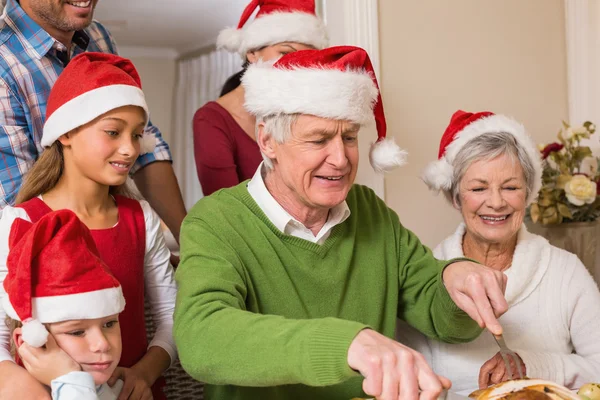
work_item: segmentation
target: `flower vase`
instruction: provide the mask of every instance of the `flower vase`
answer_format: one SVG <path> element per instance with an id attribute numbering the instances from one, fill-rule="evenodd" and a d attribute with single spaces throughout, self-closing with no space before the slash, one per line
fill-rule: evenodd
<path id="1" fill-rule="evenodd" d="M 577 255 L 592 275 L 596 282 L 600 284 L 600 221 L 588 222 L 577 222 L 545 225 L 529 221 L 525 224 L 530 232 L 541 236 L 547 239 L 552 245 L 566 250 Z"/>

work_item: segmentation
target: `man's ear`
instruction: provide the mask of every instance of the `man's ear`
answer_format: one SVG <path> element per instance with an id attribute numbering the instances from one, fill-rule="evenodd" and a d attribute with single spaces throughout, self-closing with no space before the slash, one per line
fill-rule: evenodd
<path id="1" fill-rule="evenodd" d="M 275 151 L 277 144 L 272 135 L 265 131 L 265 126 L 263 121 L 257 123 L 257 143 L 262 153 L 270 159 L 276 159 L 276 153 Z"/>
<path id="2" fill-rule="evenodd" d="M 18 348 L 23 344 L 22 333 L 22 328 L 17 328 L 13 331 L 12 338 L 13 340 L 17 348 Z"/>

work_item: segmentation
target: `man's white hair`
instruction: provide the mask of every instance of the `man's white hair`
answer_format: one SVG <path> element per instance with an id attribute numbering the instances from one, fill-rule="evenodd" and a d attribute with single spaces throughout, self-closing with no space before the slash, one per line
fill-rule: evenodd
<path id="1" fill-rule="evenodd" d="M 265 124 L 261 134 L 273 137 L 277 143 L 283 143 L 290 138 L 293 124 L 297 121 L 299 114 L 274 114 L 276 115 L 257 116 L 256 121 L 256 137 L 258 142 L 261 133 L 258 127 L 260 123 Z M 261 149 L 261 153 L 266 167 L 273 170 L 273 162 Z"/>

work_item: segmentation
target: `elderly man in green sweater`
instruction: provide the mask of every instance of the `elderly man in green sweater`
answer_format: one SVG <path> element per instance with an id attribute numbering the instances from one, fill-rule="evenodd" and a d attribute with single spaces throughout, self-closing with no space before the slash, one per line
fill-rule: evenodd
<path id="1" fill-rule="evenodd" d="M 451 382 L 433 373 L 420 354 L 393 340 L 397 316 L 432 338 L 450 342 L 467 342 L 477 337 L 485 327 L 496 333 L 502 332 L 496 318 L 508 308 L 503 293 L 507 278 L 503 274 L 466 260 L 438 261 L 412 232 L 402 226 L 396 213 L 366 187 L 353 184 L 357 172 L 359 127 L 375 119 L 380 138 L 371 150 L 371 164 L 378 170 L 386 170 L 402 163 L 405 153 L 387 138 L 382 103 L 367 52 L 356 47 L 336 47 L 323 50 L 308 50 L 287 54 L 274 64 L 260 63 L 250 66 L 243 78 L 246 95 L 246 108 L 257 116 L 257 140 L 265 160 L 251 180 L 232 188 L 222 190 L 198 202 L 185 219 L 181 234 L 181 261 L 176 276 L 179 287 L 174 332 L 182 365 L 192 377 L 207 383 L 206 398 L 210 400 L 348 399 L 370 396 L 386 400 L 435 399 Z"/>

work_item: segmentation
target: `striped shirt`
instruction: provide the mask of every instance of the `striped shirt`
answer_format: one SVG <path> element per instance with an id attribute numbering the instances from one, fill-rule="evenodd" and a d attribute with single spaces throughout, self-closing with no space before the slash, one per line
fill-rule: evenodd
<path id="1" fill-rule="evenodd" d="M 16 0 L 8 0 L 0 19 L 0 210 L 7 205 L 13 205 L 24 175 L 32 166 L 43 150 L 41 141 L 48 97 L 51 89 L 58 76 L 71 58 L 86 51 L 100 52 L 117 54 L 116 45 L 109 32 L 96 20 L 87 28 L 74 34 L 70 55 L 64 45 L 52 37 L 27 15 Z M 154 152 L 140 156 L 131 172 L 158 160 L 171 160 L 170 151 L 159 130 L 150 123 L 145 131 L 155 135 L 157 143 Z"/>

